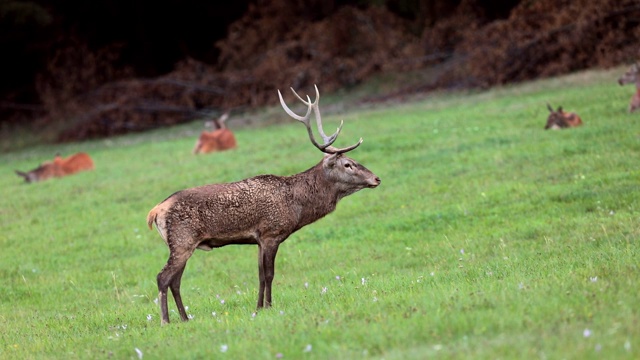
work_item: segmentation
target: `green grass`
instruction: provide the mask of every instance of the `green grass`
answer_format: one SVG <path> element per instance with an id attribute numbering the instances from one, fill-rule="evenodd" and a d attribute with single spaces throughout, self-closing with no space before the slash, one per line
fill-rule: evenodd
<path id="1" fill-rule="evenodd" d="M 173 311 L 170 326 L 160 326 L 155 279 L 169 253 L 157 232 L 146 229 L 146 212 L 174 191 L 207 183 L 233 181 L 263 173 L 287 175 L 305 170 L 319 161 L 322 155 L 309 144 L 303 126 L 292 120 L 283 125 L 237 130 L 238 150 L 196 157 L 190 154 L 200 123 L 107 140 L 57 146 L 41 146 L 0 155 L 0 245 L 2 252 L 0 266 L 0 359 L 77 359 L 98 358 L 137 359 L 136 347 L 149 359 L 277 359 L 334 359 L 373 358 L 396 359 L 455 358 L 492 359 L 509 358 L 632 359 L 640 357 L 640 279 L 638 238 L 640 234 L 640 116 L 625 113 L 633 89 L 614 83 L 619 70 L 588 72 L 481 92 L 438 94 L 409 102 L 325 115 L 326 129 L 346 120 L 338 147 L 365 138 L 364 144 L 349 154 L 382 178 L 382 186 L 344 198 L 334 213 L 294 234 L 282 245 L 277 258 L 273 308 L 254 314 L 257 295 L 257 247 L 231 246 L 193 255 L 182 281 L 183 297 L 193 320 L 183 324 Z M 87 150 L 94 158 L 97 170 L 32 185 L 23 184 L 12 170 L 32 168 L 57 152 L 65 154 Z M 583 116 L 584 127 L 562 131 L 544 131 L 547 101 Z"/>

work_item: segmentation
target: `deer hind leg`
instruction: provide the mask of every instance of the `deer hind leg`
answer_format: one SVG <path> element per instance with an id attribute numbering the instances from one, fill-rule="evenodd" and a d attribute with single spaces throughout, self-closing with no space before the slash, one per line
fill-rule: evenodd
<path id="1" fill-rule="evenodd" d="M 169 286 L 173 295 L 175 302 L 182 320 L 183 321 L 188 321 L 188 317 L 184 306 L 181 298 L 180 289 L 181 278 L 186 265 L 186 262 L 178 272 L 177 272 Z"/>
<path id="2" fill-rule="evenodd" d="M 166 265 L 163 268 L 157 276 L 157 282 L 159 293 L 158 298 L 160 303 L 162 320 L 161 319 L 162 324 L 170 323 L 169 319 L 167 299 L 167 289 L 170 287 L 180 314 L 183 321 L 188 320 L 179 291 L 182 274 L 185 268 L 187 261 L 192 254 L 194 250 L 180 249 L 170 249 L 170 255 Z"/>
<path id="3" fill-rule="evenodd" d="M 257 308 L 271 307 L 272 299 L 272 282 L 274 278 L 275 270 L 275 260 L 278 249 L 278 244 L 274 245 L 263 245 L 259 246 L 259 275 L 260 283 Z"/>

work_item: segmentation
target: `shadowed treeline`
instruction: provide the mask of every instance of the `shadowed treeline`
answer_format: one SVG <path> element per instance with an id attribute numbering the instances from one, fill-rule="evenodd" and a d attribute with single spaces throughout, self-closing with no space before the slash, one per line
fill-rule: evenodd
<path id="1" fill-rule="evenodd" d="M 238 2 L 228 10 L 203 2 L 192 0 L 187 2 L 154 4 L 145 2 L 100 1 L 89 4 L 68 2 L 62 5 L 43 2 L 0 3 L 1 23 L 7 35 L 1 40 L 9 52 L 0 68 L 8 74 L 1 90 L 4 96 L 0 106 L 0 121 L 7 123 L 25 119 L 38 131 L 48 131 L 52 141 L 72 141 L 109 136 L 160 127 L 221 114 L 222 109 L 245 109 L 273 103 L 273 94 L 278 87 L 304 88 L 320 82 L 327 93 L 356 85 L 376 74 L 438 70 L 404 84 L 383 98 L 436 89 L 482 88 L 541 77 L 553 76 L 591 67 L 606 67 L 633 62 L 639 53 L 636 40 L 640 35 L 640 4 L 633 0 L 577 1 L 502 1 L 468 0 L 449 2 L 443 0 L 370 2 L 340 1 L 299 1 L 289 0 Z M 18 45 L 29 44 L 24 50 Z"/>

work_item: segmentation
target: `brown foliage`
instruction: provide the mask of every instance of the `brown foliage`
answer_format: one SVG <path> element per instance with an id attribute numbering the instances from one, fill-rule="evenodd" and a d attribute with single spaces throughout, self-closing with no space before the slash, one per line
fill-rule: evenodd
<path id="1" fill-rule="evenodd" d="M 612 66 L 635 58 L 639 54 L 637 40 L 640 36 L 640 23 L 637 18 L 640 13 L 640 5 L 635 0 L 604 0 L 600 1 L 582 0 L 539 0 L 537 1 L 522 1 L 511 13 L 508 19 L 501 21 L 495 21 L 477 30 L 470 31 L 456 47 L 456 53 L 467 58 L 466 65 L 463 71 L 473 84 L 481 86 L 488 86 L 543 77 L 553 76 L 591 67 L 603 67 Z"/>
<path id="2" fill-rule="evenodd" d="M 276 89 L 290 87 L 303 89 L 317 83 L 327 92 L 357 84 L 374 74 L 427 68 L 435 63 L 443 64 L 433 84 L 415 87 L 412 91 L 444 87 L 484 87 L 565 73 L 591 67 L 606 67 L 634 60 L 638 53 L 637 40 L 640 36 L 640 6 L 636 0 L 525 0 L 514 7 L 507 18 L 497 20 L 487 15 L 486 0 L 465 0 L 446 4 L 437 0 L 427 1 L 418 12 L 422 18 L 408 20 L 395 15 L 384 7 L 337 6 L 334 2 L 291 0 L 262 0 L 251 6 L 245 15 L 230 26 L 227 37 L 216 44 L 220 54 L 216 66 L 189 59 L 182 60 L 171 73 L 155 79 L 133 79 L 129 70 L 114 65 L 118 58 L 118 46 L 92 51 L 79 44 L 64 48 L 51 63 L 48 76 L 42 78 L 39 87 L 42 99 L 51 117 L 65 120 L 67 127 L 59 136 L 60 141 L 95 138 L 179 123 L 220 113 L 220 109 L 233 109 L 274 104 Z M 421 35 L 415 35 L 417 24 L 425 27 Z M 437 19 L 436 11 L 447 16 Z"/>

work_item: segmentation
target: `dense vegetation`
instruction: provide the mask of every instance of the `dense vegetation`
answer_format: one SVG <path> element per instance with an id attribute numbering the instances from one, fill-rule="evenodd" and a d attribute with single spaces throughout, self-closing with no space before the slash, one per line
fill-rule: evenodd
<path id="1" fill-rule="evenodd" d="M 230 110 L 236 113 L 269 104 L 276 88 L 322 85 L 325 93 L 352 88 L 375 75 L 419 70 L 425 74 L 392 90 L 387 98 L 442 89 L 478 89 L 592 68 L 607 68 L 636 61 L 639 49 L 636 41 L 640 36 L 640 4 L 634 0 L 525 0 L 464 0 L 306 1 L 290 0 L 234 2 L 228 10 L 221 10 L 221 3 L 191 0 L 184 2 L 137 2 L 135 6 L 120 0 L 101 0 L 92 2 L 0 1 L 0 30 L 6 31 L 0 42 L 5 53 L 0 62 L 4 82 L 0 86 L 0 131 L 11 134 L 24 128 L 20 120 L 28 122 L 30 131 L 40 134 L 39 142 L 60 142 L 105 137 L 186 122 Z"/>

